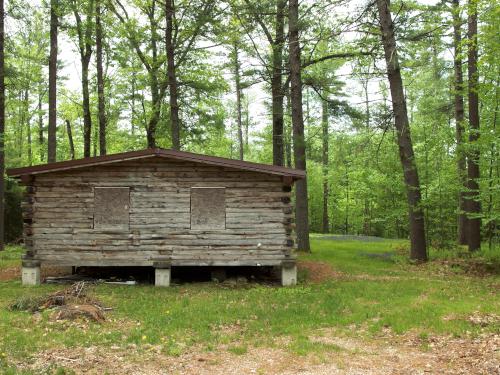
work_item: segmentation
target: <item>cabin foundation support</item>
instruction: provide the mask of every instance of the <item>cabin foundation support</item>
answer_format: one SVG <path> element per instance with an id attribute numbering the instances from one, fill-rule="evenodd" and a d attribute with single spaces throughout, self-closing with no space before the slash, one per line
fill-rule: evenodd
<path id="1" fill-rule="evenodd" d="M 294 261 L 283 261 L 281 265 L 281 280 L 282 286 L 292 286 L 297 284 L 297 269 L 296 262 Z"/>
<path id="2" fill-rule="evenodd" d="M 35 260 L 28 260 L 26 259 L 22 261 L 22 284 L 32 286 L 36 285 L 40 285 L 41 281 L 40 262 Z"/>
<path id="3" fill-rule="evenodd" d="M 171 278 L 171 266 L 170 262 L 155 262 L 153 266 L 155 267 L 155 286 L 162 287 L 166 287 L 170 286 Z"/>

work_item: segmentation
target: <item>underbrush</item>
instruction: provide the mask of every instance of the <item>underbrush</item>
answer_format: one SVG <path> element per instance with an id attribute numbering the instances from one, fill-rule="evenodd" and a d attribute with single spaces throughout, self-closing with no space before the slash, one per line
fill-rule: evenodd
<path id="1" fill-rule="evenodd" d="M 455 273 L 476 276 L 489 276 L 500 275 L 500 246 L 490 248 L 485 245 L 480 250 L 473 252 L 469 252 L 466 246 L 455 246 L 444 248 L 429 247 L 429 261 L 425 266 L 429 269 L 440 269 Z"/>

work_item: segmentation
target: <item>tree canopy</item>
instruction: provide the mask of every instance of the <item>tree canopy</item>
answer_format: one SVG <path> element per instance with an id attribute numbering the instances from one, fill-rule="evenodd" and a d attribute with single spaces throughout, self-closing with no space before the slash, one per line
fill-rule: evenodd
<path id="1" fill-rule="evenodd" d="M 152 147 L 162 147 L 307 169 L 308 179 L 296 189 L 298 247 L 308 251 L 308 231 L 404 238 L 411 236 L 422 255 L 413 258 L 423 260 L 427 246 L 444 247 L 468 244 L 472 252 L 484 241 L 498 244 L 500 232 L 499 93 L 500 68 L 499 8 L 487 0 L 378 1 L 208 0 L 53 0 L 49 1 L 1 0 L 4 9 L 0 33 L 0 175 L 8 168 Z M 0 189 L 7 222 L 16 220 L 12 200 L 15 183 L 2 181 Z M 4 239 L 12 240 L 20 235 L 12 224 Z"/>

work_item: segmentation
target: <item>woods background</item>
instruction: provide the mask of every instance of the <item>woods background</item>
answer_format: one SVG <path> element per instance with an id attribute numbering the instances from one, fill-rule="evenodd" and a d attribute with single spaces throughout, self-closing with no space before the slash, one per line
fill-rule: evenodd
<path id="1" fill-rule="evenodd" d="M 5 82 L 5 164 L 8 168 L 151 147 L 173 148 L 232 158 L 306 168 L 308 173 L 307 186 L 297 185 L 297 229 L 308 220 L 310 231 L 406 238 L 410 233 L 407 192 L 415 191 L 405 185 L 399 152 L 402 133 L 398 127 L 398 116 L 387 67 L 400 71 L 405 93 L 400 97 L 406 108 L 414 159 L 418 172 L 421 201 L 413 207 L 421 211 L 426 227 L 425 244 L 441 248 L 467 243 L 468 225 L 477 224 L 488 247 L 499 245 L 500 181 L 498 113 L 500 68 L 499 24 L 500 8 L 495 1 L 409 1 L 389 3 L 385 1 L 288 1 L 130 0 L 55 0 L 39 2 L 12 0 L 5 4 L 4 78 Z M 22 226 L 20 211 L 21 190 L 8 178 L 5 187 L 6 242 L 19 239 Z M 394 31 L 396 45 L 391 46 L 384 29 L 384 6 L 391 6 L 387 28 Z M 299 248 L 308 249 L 304 235 L 299 235 Z"/>

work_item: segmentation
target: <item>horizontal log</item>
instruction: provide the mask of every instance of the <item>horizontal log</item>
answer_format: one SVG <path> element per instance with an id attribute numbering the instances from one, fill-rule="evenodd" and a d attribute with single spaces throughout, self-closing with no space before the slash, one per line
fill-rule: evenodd
<path id="1" fill-rule="evenodd" d="M 69 229 L 78 228 L 93 228 L 93 221 L 78 221 L 66 222 L 68 221 L 55 222 L 51 220 L 47 221 L 43 221 L 37 220 L 37 222 L 33 223 L 32 226 L 36 230 L 39 228 L 47 229 L 48 228 L 58 228 L 62 229 L 71 228 Z"/>
<path id="2" fill-rule="evenodd" d="M 183 222 L 161 223 L 150 222 L 146 220 L 142 222 L 130 222 L 129 228 L 131 231 L 136 230 L 142 231 L 143 230 L 152 230 L 150 231 L 159 230 L 169 231 L 190 230 L 190 222 Z"/>
<path id="3" fill-rule="evenodd" d="M 261 235 L 255 234 L 251 236 L 206 234 L 204 235 L 191 234 L 187 235 L 167 234 L 149 234 L 145 233 L 139 234 L 134 234 L 126 232 L 90 233 L 81 233 L 77 234 L 69 233 L 44 233 L 37 231 L 36 233 L 31 228 L 32 237 L 41 242 L 47 243 L 49 242 L 57 244 L 77 244 L 83 241 L 90 244 L 99 243 L 99 241 L 109 241 L 110 244 L 117 245 L 122 241 L 128 241 L 134 239 L 140 240 L 142 245 L 146 245 L 150 243 L 157 244 L 179 244 L 189 246 L 193 246 L 209 244 L 231 245 L 232 244 L 250 244 L 255 246 L 259 243 L 263 245 L 270 244 L 285 244 L 285 240 L 288 238 L 285 234 L 279 235 Z"/>
<path id="4" fill-rule="evenodd" d="M 94 255 L 117 258 L 128 258 L 132 257 L 143 258 L 156 254 L 161 254 L 166 256 L 185 257 L 197 256 L 198 257 L 230 257 L 239 256 L 243 257 L 262 256 L 274 257 L 291 254 L 290 249 L 272 250 L 250 249 L 234 249 L 214 250 L 188 249 L 167 251 L 147 249 L 148 250 L 140 250 L 136 249 L 132 251 L 124 252 L 113 250 L 97 250 L 81 248 L 79 250 L 71 249 L 41 249 L 36 252 L 37 255 L 47 255 L 75 257 L 82 256 L 90 256 Z"/>
<path id="5" fill-rule="evenodd" d="M 129 214 L 151 213 L 170 213 L 174 214 L 179 213 L 188 213 L 189 215 L 189 205 L 181 205 L 177 206 L 167 206 L 167 208 L 157 208 L 149 207 L 145 208 L 141 207 L 131 207 L 129 212 L 131 213 Z"/>
<path id="6" fill-rule="evenodd" d="M 59 180 L 37 184 L 37 192 L 65 192 L 77 190 L 91 191 L 95 186 L 102 187 L 137 186 L 136 188 L 144 187 L 148 187 L 156 189 L 164 188 L 171 189 L 184 189 L 192 187 L 222 187 L 238 189 L 239 188 L 251 188 L 262 189 L 266 191 L 282 192 L 282 185 L 271 181 L 240 178 L 222 178 L 218 177 L 208 178 L 201 177 L 197 178 L 180 178 L 168 180 L 155 179 L 138 177 L 134 178 L 130 177 L 126 179 L 121 178 L 114 181 L 108 178 L 106 174 L 99 175 L 92 178 L 84 179 L 76 177 L 66 176 L 61 176 Z"/>
<path id="7" fill-rule="evenodd" d="M 176 177 L 171 177 L 167 179 L 159 179 L 154 177 L 141 175 L 116 178 L 111 177 L 106 174 L 99 176 L 95 176 L 87 178 L 69 177 L 61 177 L 60 183 L 48 183 L 39 185 L 38 191 L 51 191 L 72 190 L 78 188 L 82 188 L 91 189 L 94 185 L 103 186 L 113 186 L 114 187 L 128 184 L 135 185 L 153 184 L 171 186 L 174 184 L 180 186 L 186 186 L 196 184 L 208 184 L 212 186 L 225 186 L 228 184 L 234 187 L 240 186 L 243 184 L 256 187 L 274 185 L 273 181 L 263 178 L 255 178 L 249 179 L 242 176 L 218 176 L 214 175 L 198 176 Z M 278 186 L 281 191 L 281 185 L 275 184 L 277 188 Z"/>
<path id="8" fill-rule="evenodd" d="M 104 259 L 86 258 L 73 260 L 48 257 L 41 257 L 40 260 L 44 265 L 69 266 L 75 266 L 80 267 L 84 266 L 93 267 L 104 267 L 108 266 L 119 267 L 124 266 L 147 267 L 152 267 L 154 262 L 158 260 L 116 260 Z M 279 266 L 283 260 L 289 259 L 288 257 L 283 259 L 262 260 L 258 259 L 236 260 L 188 260 L 180 259 L 171 261 L 171 266 L 246 266 Z"/>
<path id="9" fill-rule="evenodd" d="M 55 222 L 69 221 L 73 221 L 80 222 L 86 220 L 93 221 L 93 212 L 89 211 L 83 212 L 78 211 L 74 212 L 67 210 L 66 212 L 62 211 L 53 212 L 49 211 L 42 211 L 36 212 L 35 217 L 36 221 L 43 220 L 52 220 Z"/>
<path id="10" fill-rule="evenodd" d="M 82 217 L 80 216 L 89 217 L 93 217 L 94 212 L 93 205 L 92 206 L 82 207 L 49 207 L 33 206 L 33 211 L 35 212 L 37 217 L 47 217 L 47 215 L 52 215 L 56 217 L 63 213 L 63 216 L 72 217 Z"/>
<path id="11" fill-rule="evenodd" d="M 44 206 L 53 206 L 55 207 L 64 206 L 68 204 L 83 205 L 92 204 L 93 206 L 94 200 L 93 195 L 86 198 L 78 197 L 67 196 L 63 197 L 44 197 L 36 196 L 34 204 Z"/>
<path id="12" fill-rule="evenodd" d="M 78 192 L 74 193 L 45 192 L 35 195 L 35 203 L 39 204 L 42 203 L 55 203 L 59 202 L 74 203 L 82 203 L 80 202 L 87 203 L 94 202 L 94 192 L 82 192 L 80 189 Z"/>
<path id="13" fill-rule="evenodd" d="M 132 166 L 116 168 L 110 166 L 98 168 L 100 169 L 74 171 L 71 173 L 55 173 L 49 178 L 46 176 L 38 179 L 35 183 L 48 182 L 60 179 L 69 178 L 91 179 L 103 174 L 110 179 L 120 179 L 137 177 L 152 178 L 163 180 L 167 179 L 204 178 L 208 177 L 227 178 L 241 178 L 251 180 L 263 180 L 282 184 L 280 177 L 262 173 L 237 170 L 228 170 L 213 168 L 206 166 L 198 168 L 194 167 L 180 166 L 175 167 L 173 166 L 164 167 L 160 166 Z"/>
<path id="14" fill-rule="evenodd" d="M 112 244 L 90 245 L 85 241 L 81 244 L 66 243 L 65 240 L 57 241 L 44 241 L 38 240 L 36 243 L 36 251 L 39 252 L 55 250 L 62 251 L 75 251 L 79 252 L 84 251 L 113 251 L 117 253 L 125 253 L 130 251 L 134 252 L 141 251 L 161 251 L 165 252 L 180 251 L 196 248 L 197 251 L 204 252 L 208 250 L 224 250 L 228 251 L 239 250 L 251 250 L 257 248 L 256 244 L 244 245 L 197 245 L 197 246 L 164 244 L 158 245 L 154 243 L 144 244 L 141 243 L 139 249 L 130 242 L 126 241 L 120 241 L 120 245 L 116 243 Z M 290 248 L 282 245 L 264 245 L 259 248 L 262 251 L 286 251 Z"/>
<path id="15" fill-rule="evenodd" d="M 189 206 L 185 207 L 169 207 L 130 207 L 130 215 L 131 221 L 138 220 L 142 218 L 149 220 L 161 222 L 162 220 L 177 219 L 181 220 L 186 219 L 190 220 L 190 210 Z M 94 212 L 90 207 L 78 209 L 65 209 L 60 207 L 52 208 L 38 207 L 33 211 L 37 219 L 59 219 L 63 218 L 79 220 L 80 219 L 93 219 Z M 250 220 L 254 218 L 261 219 L 267 218 L 274 219 L 278 218 L 282 219 L 292 215 L 286 214 L 281 210 L 277 209 L 230 208 L 226 208 L 227 216 L 233 219 L 240 217 L 246 218 Z M 24 213 L 26 217 L 32 217 L 32 210 L 26 210 Z"/>
<path id="16" fill-rule="evenodd" d="M 33 206 L 36 211 L 49 211 L 55 209 L 80 210 L 94 210 L 94 199 L 90 202 L 66 202 L 63 200 L 59 200 L 56 202 L 36 202 Z"/>
<path id="17" fill-rule="evenodd" d="M 202 240 L 222 240 L 238 238 L 242 238 L 255 241 L 257 244 L 260 239 L 265 240 L 272 240 L 279 241 L 291 239 L 291 236 L 286 234 L 285 230 L 252 231 L 248 230 L 230 230 L 207 232 L 184 230 L 186 231 L 178 230 L 169 231 L 161 230 L 152 230 L 148 228 L 142 231 L 99 231 L 89 228 L 68 228 L 54 227 L 50 228 L 36 227 L 25 228 L 33 234 L 35 238 L 52 240 L 80 238 L 111 239 L 127 239 L 131 238 L 134 240 L 161 240 L 176 239 L 189 240 L 193 239 Z"/>
<path id="18" fill-rule="evenodd" d="M 148 234 L 150 233 L 135 234 L 127 232 L 112 231 L 84 233 L 74 233 L 75 231 L 54 233 L 49 231 L 42 232 L 31 228 L 29 230 L 31 234 L 35 239 L 56 241 L 61 240 L 85 240 L 89 239 L 94 240 L 121 240 L 134 239 L 145 242 L 146 241 L 158 241 L 165 240 L 174 241 L 171 243 L 176 243 L 176 241 L 205 241 L 208 243 L 215 243 L 212 241 L 226 241 L 223 243 L 236 243 L 236 242 L 257 244 L 260 243 L 281 243 L 289 238 L 284 233 L 280 234 L 274 234 L 268 235 L 256 233 L 244 236 L 238 235 L 227 235 L 207 234 L 203 235 L 191 234 L 180 235 L 174 234 Z"/>
<path id="19" fill-rule="evenodd" d="M 137 245 L 134 245 L 132 239 L 116 240 L 85 240 L 81 239 L 75 240 L 53 240 L 37 239 L 35 243 L 38 250 L 48 249 L 73 250 L 87 249 L 90 250 L 111 250 L 120 252 L 147 250 L 149 249 L 167 251 L 192 249 L 207 250 L 211 250 L 238 249 L 249 250 L 258 248 L 258 242 L 253 242 L 243 243 L 239 242 L 233 243 L 229 241 L 188 241 L 184 242 L 180 241 L 145 240 L 141 240 L 140 249 L 137 249 Z M 265 250 L 283 250 L 287 248 L 284 241 L 277 243 L 274 242 L 262 244 L 258 249 Z"/>

